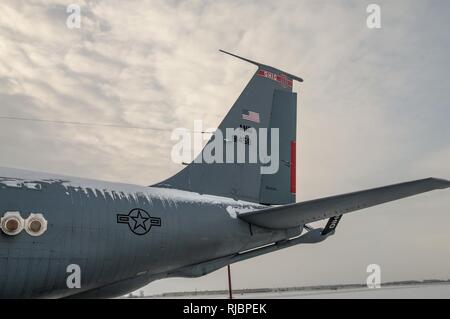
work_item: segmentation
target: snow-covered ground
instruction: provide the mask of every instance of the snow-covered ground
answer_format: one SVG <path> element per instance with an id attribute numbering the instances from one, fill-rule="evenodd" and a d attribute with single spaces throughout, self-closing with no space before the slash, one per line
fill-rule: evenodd
<path id="1" fill-rule="evenodd" d="M 232 297 L 236 299 L 308 299 L 312 298 L 339 299 L 355 298 L 360 299 L 378 299 L 382 298 L 391 299 L 399 299 L 403 298 L 410 299 L 450 299 L 450 284 L 430 284 L 398 286 L 392 286 L 382 287 L 378 289 L 370 289 L 366 288 L 350 289 L 326 290 L 315 291 L 311 290 L 307 291 L 280 292 L 266 293 L 236 294 Z M 210 299 L 226 299 L 228 295 L 199 295 L 188 295 L 173 297 L 170 298 L 187 299 L 199 299 L 203 298 Z"/>

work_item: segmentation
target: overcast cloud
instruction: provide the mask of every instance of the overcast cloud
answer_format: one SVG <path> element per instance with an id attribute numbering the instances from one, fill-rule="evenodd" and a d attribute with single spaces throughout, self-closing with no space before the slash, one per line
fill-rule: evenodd
<path id="1" fill-rule="evenodd" d="M 282 69 L 304 78 L 305 82 L 294 86 L 299 93 L 298 130 L 298 201 L 429 176 L 450 178 L 450 2 L 444 0 L 422 1 L 131 1 L 33 1 L 1 0 L 0 6 L 0 115 L 51 120 L 115 124 L 153 128 L 158 130 L 66 125 L 0 119 L 0 166 L 13 167 L 145 185 L 156 183 L 182 168 L 170 161 L 170 131 L 178 127 L 192 128 L 194 119 L 202 119 L 207 127 L 217 126 L 254 72 L 254 66 L 218 53 L 221 48 Z M 450 279 L 450 192 L 437 191 L 345 216 L 334 237 L 319 245 L 295 247 L 232 266 L 235 288 L 365 282 L 367 264 L 376 263 L 382 266 L 382 281 L 434 278 Z M 194 280 L 174 279 L 154 283 L 146 288 L 147 293 L 175 290 L 221 289 L 226 287 L 225 271 Z M 374 31 L 366 27 L 366 6 L 373 2 L 381 4 L 382 28 Z M 72 3 L 81 5 L 81 29 L 66 28 L 66 7 Z"/>

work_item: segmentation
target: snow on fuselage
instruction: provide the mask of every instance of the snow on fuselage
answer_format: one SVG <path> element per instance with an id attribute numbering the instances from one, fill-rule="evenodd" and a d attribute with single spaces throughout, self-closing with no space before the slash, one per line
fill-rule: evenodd
<path id="1" fill-rule="evenodd" d="M 264 208 L 262 205 L 215 196 L 205 195 L 186 191 L 106 182 L 13 169 L 0 168 L 0 217 L 7 212 L 18 212 L 24 220 L 31 214 L 41 213 L 48 222 L 48 228 L 42 236 L 33 237 L 24 231 L 14 236 L 0 234 L 0 297 L 62 297 L 86 291 L 115 282 L 147 274 L 163 274 L 177 269 L 266 244 L 284 238 L 285 233 L 255 228 L 250 230 L 249 225 L 235 217 L 238 212 Z M 68 289 L 67 278 L 70 274 L 67 270 L 69 265 L 78 265 L 81 271 L 81 288 Z"/>

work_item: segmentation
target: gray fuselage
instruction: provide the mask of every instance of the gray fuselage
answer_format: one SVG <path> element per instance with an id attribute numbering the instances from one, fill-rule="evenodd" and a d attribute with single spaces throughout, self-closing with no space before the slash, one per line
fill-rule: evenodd
<path id="1" fill-rule="evenodd" d="M 100 182 L 69 177 L 35 173 L 14 169 L 0 169 L 0 216 L 7 212 L 19 212 L 24 219 L 31 213 L 42 213 L 48 222 L 48 229 L 42 236 L 32 237 L 24 231 L 14 237 L 0 233 L 0 298 L 63 297 L 78 295 L 104 287 L 112 286 L 104 296 L 119 295 L 138 288 L 153 280 L 166 277 L 178 269 L 285 239 L 288 235 L 283 231 L 274 231 L 252 226 L 236 217 L 237 211 L 259 209 L 261 205 L 216 196 L 202 195 L 185 191 Z M 118 215 L 126 215 L 134 209 L 141 209 L 160 221 L 160 225 L 152 227 L 144 235 L 132 232 L 133 226 L 118 222 Z M 81 288 L 68 288 L 67 279 L 70 274 L 66 268 L 72 264 L 79 265 L 81 272 Z"/>

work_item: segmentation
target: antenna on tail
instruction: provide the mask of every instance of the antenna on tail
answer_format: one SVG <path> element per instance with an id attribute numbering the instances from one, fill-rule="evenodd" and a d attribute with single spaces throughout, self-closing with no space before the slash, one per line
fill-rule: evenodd
<path id="1" fill-rule="evenodd" d="M 247 62 L 255 65 L 259 67 L 260 68 L 270 68 L 275 69 L 280 72 L 285 74 L 288 77 L 299 82 L 303 82 L 303 79 L 294 75 L 288 73 L 270 66 L 256 62 L 251 60 L 234 54 L 223 50 L 219 48 L 219 52 L 221 52 L 237 58 Z"/>

